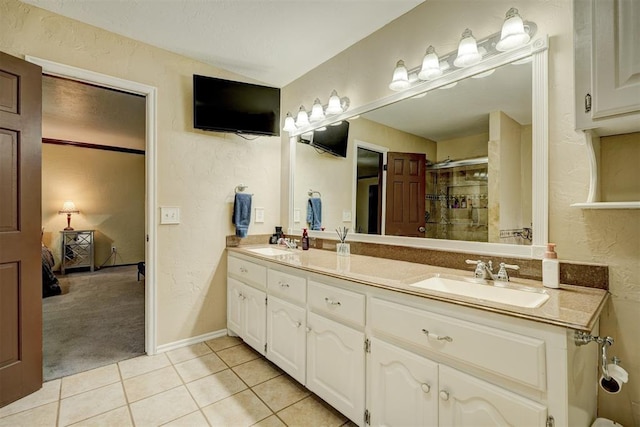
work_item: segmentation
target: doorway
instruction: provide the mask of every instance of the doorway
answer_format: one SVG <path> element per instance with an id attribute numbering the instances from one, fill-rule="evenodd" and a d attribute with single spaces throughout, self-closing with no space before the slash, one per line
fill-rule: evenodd
<path id="1" fill-rule="evenodd" d="M 354 162 L 354 195 L 355 193 L 353 212 L 355 212 L 355 229 L 356 233 L 373 234 L 384 234 L 385 213 L 383 207 L 385 203 L 385 178 L 384 167 L 386 159 L 387 148 L 356 140 Z"/>
<path id="2" fill-rule="evenodd" d="M 145 320 L 145 351 L 149 356 L 157 353 L 157 322 L 156 303 L 157 293 L 155 280 L 156 274 L 156 266 L 155 261 L 157 256 L 156 239 L 156 165 L 156 131 L 157 89 L 151 86 L 77 68 L 34 57 L 26 56 L 25 60 L 41 66 L 43 74 L 64 78 L 92 85 L 143 96 L 146 100 L 145 107 L 145 120 L 146 124 L 145 135 L 145 231 L 144 235 L 145 245 L 145 288 L 144 292 Z"/>

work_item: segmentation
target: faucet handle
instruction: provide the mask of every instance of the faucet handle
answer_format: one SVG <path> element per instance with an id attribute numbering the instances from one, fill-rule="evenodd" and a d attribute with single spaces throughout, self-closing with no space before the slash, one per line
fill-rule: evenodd
<path id="1" fill-rule="evenodd" d="M 496 276 L 496 280 L 505 281 L 509 281 L 509 276 L 507 270 L 507 269 L 516 270 L 516 271 L 520 269 L 521 268 L 517 265 L 513 265 L 504 263 L 500 263 L 500 267 L 498 272 Z"/>
<path id="2" fill-rule="evenodd" d="M 468 264 L 476 265 L 476 267 L 474 273 L 474 277 L 479 278 L 483 278 L 483 280 L 486 276 L 485 270 L 486 266 L 485 262 L 484 262 L 480 260 L 466 260 L 465 262 Z"/>

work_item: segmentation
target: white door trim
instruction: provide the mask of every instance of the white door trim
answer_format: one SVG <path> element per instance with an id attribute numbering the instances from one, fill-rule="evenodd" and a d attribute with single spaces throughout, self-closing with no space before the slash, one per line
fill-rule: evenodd
<path id="1" fill-rule="evenodd" d="M 142 95 L 146 97 L 146 146 L 145 151 L 146 173 L 146 209 L 145 216 L 147 243 L 146 241 L 145 272 L 145 350 L 148 355 L 157 354 L 157 300 L 156 277 L 156 262 L 157 257 L 156 234 L 157 225 L 156 190 L 157 175 L 156 170 L 156 154 L 157 88 L 155 87 L 55 62 L 27 55 L 24 60 L 41 66 L 44 74 L 66 78 L 105 87 Z"/>

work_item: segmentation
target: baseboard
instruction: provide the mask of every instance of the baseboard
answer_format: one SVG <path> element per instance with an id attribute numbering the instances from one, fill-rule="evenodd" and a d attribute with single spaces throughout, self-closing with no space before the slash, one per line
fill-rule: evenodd
<path id="1" fill-rule="evenodd" d="M 198 336 L 185 339 L 165 344 L 159 345 L 156 349 L 156 353 L 161 353 L 180 348 L 199 343 L 220 337 L 227 336 L 227 330 L 225 329 L 212 332 Z"/>

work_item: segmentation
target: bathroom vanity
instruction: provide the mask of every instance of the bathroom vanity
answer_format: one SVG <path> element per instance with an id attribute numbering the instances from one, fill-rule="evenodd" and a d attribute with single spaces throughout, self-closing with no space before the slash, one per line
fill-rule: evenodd
<path id="1" fill-rule="evenodd" d="M 358 425 L 409 425 L 442 426 L 451 425 L 588 426 L 595 417 L 598 367 L 596 346 L 576 346 L 574 339 L 575 331 L 597 332 L 598 318 L 608 296 L 605 290 L 567 286 L 557 289 L 543 289 L 539 282 L 520 279 L 510 284 L 543 299 L 520 302 L 515 305 L 444 292 L 423 284 L 444 278 L 472 278 L 472 271 L 460 271 L 420 264 L 356 255 L 344 257 L 327 250 L 284 250 L 272 247 L 228 247 L 228 331 L 239 336 L 249 345 Z"/>

